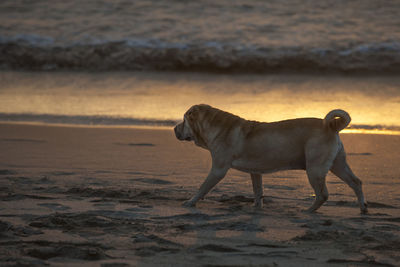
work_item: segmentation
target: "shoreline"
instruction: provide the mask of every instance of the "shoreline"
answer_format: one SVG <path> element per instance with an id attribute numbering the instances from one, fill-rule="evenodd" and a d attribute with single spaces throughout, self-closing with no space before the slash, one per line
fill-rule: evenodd
<path id="1" fill-rule="evenodd" d="M 80 128 L 100 128 L 130 129 L 137 129 L 160 130 L 168 130 L 173 131 L 174 126 L 154 125 L 104 125 L 100 124 L 94 125 L 79 124 L 63 123 L 52 123 L 29 121 L 0 121 L 0 125 L 4 124 L 5 125 L 9 124 L 12 125 L 23 125 L 40 126 L 57 127 Z M 352 129 L 350 124 L 350 126 L 342 130 L 339 134 L 361 134 L 384 135 L 400 135 L 400 130 L 380 129 Z"/>
<path id="2" fill-rule="evenodd" d="M 102 124 L 96 125 L 77 124 L 61 123 L 57 123 L 35 122 L 13 121 L 1 121 L 0 119 L 0 125 L 23 125 L 32 126 L 55 127 L 78 128 L 89 128 L 97 129 L 95 128 L 102 129 L 112 128 L 119 129 L 136 129 L 159 130 L 170 130 L 172 131 L 174 126 L 163 126 L 141 125 L 100 125 Z"/>

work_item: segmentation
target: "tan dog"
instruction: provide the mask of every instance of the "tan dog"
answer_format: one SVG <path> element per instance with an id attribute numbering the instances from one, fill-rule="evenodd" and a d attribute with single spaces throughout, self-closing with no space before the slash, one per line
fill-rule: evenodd
<path id="1" fill-rule="evenodd" d="M 210 151 L 212 158 L 212 167 L 209 174 L 196 195 L 186 202 L 183 206 L 194 206 L 198 200 L 203 198 L 217 183 L 223 179 L 227 172 L 231 168 L 250 173 L 255 197 L 255 207 L 261 207 L 263 195 L 262 180 L 262 173 L 268 173 L 283 170 L 301 169 L 306 171 L 311 185 L 315 191 L 316 199 L 308 211 L 312 212 L 318 209 L 328 198 L 328 192 L 325 181 L 326 174 L 330 170 L 352 188 L 357 196 L 362 214 L 367 212 L 367 207 L 362 190 L 361 182 L 352 172 L 346 161 L 346 155 L 338 133 L 348 125 L 351 119 L 348 113 L 342 110 L 331 110 L 324 119 L 312 118 L 303 118 L 267 123 L 246 120 L 242 118 L 207 105 L 202 104 L 193 106 L 185 113 L 183 122 L 177 125 L 174 130 L 178 140 L 194 141 L 197 145 Z"/>

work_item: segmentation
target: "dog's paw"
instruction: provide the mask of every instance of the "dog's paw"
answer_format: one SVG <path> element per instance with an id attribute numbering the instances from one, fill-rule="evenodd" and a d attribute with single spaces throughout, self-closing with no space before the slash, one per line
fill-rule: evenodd
<path id="1" fill-rule="evenodd" d="M 257 209 L 262 209 L 263 205 L 263 203 L 259 201 L 258 202 L 254 202 L 253 207 Z"/>
<path id="2" fill-rule="evenodd" d="M 301 212 L 304 213 L 308 214 L 312 214 L 316 213 L 316 210 L 311 208 L 307 208 L 309 209 L 301 209 Z"/>
<path id="3" fill-rule="evenodd" d="M 364 203 L 364 204 L 361 208 L 361 214 L 368 214 L 368 203 Z"/>
<path id="4" fill-rule="evenodd" d="M 194 207 L 195 205 L 195 203 L 193 201 L 189 200 L 182 203 L 183 208 L 184 207 Z"/>

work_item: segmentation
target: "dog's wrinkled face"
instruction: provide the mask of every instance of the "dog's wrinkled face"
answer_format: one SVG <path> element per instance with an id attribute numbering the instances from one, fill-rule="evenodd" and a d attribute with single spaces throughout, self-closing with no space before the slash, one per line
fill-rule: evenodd
<path id="1" fill-rule="evenodd" d="M 184 119 L 184 121 L 175 126 L 174 130 L 177 139 L 183 141 L 183 140 L 188 141 L 192 141 L 193 139 L 193 134 L 191 129 L 187 120 Z"/>
<path id="2" fill-rule="evenodd" d="M 201 104 L 192 106 L 184 115 L 184 119 L 183 122 L 177 125 L 174 130 L 176 136 L 178 140 L 194 141 L 196 145 L 206 149 L 208 149 L 207 142 L 203 135 L 204 129 L 204 121 L 206 118 L 205 113 L 206 115 L 207 111 L 213 109 L 208 105 Z"/>
<path id="3" fill-rule="evenodd" d="M 190 109 L 185 113 L 183 122 L 182 122 L 175 126 L 174 131 L 177 138 L 179 140 L 183 141 L 183 140 L 187 141 L 191 141 L 194 140 L 193 130 L 192 129 L 189 123 L 189 120 L 192 119 L 192 110 Z"/>

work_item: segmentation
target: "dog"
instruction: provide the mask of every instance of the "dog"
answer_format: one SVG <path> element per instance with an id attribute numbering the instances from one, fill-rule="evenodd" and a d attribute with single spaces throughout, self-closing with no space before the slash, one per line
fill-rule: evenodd
<path id="1" fill-rule="evenodd" d="M 351 119 L 348 113 L 344 110 L 336 109 L 329 112 L 324 119 L 314 118 L 301 118 L 268 123 L 246 120 L 240 117 L 205 104 L 191 106 L 184 115 L 183 121 L 174 127 L 174 131 L 177 139 L 183 141 L 193 141 L 198 146 L 210 151 L 212 159 L 212 166 L 210 172 L 198 191 L 190 200 L 186 201 L 183 205 L 187 207 L 192 207 L 210 191 L 216 184 L 222 180 L 230 168 L 249 173 L 251 177 L 254 195 L 254 206 L 261 209 L 263 201 L 262 174 L 285 170 L 305 170 L 309 181 L 316 195 L 315 201 L 307 211 L 313 212 L 320 208 L 328 198 L 328 192 L 325 179 L 329 170 L 350 186 L 354 190 L 359 202 L 361 213 L 366 214 L 368 210 L 362 189 L 362 183 L 359 178 L 355 176 L 346 161 L 346 154 L 338 133 L 350 123 Z"/>

